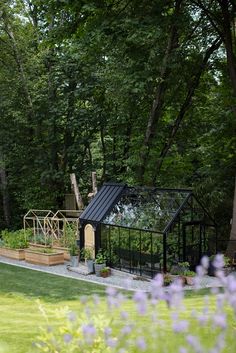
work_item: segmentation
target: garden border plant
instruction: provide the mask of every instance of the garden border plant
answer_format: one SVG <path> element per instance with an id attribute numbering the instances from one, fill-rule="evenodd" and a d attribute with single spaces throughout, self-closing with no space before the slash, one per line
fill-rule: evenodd
<path id="1" fill-rule="evenodd" d="M 11 231 L 5 230 L 1 232 L 1 238 L 2 240 L 0 246 L 0 255 L 3 256 L 14 259 L 20 260 L 24 260 L 25 258 L 25 249 L 28 248 L 29 242 L 29 240 L 31 236 L 32 235 L 30 230 L 26 231 L 23 229 L 15 231 Z"/>
<path id="2" fill-rule="evenodd" d="M 85 353 L 89 351 L 98 353 L 136 353 L 141 352 L 154 353 L 161 353 L 165 351 L 171 353 L 184 353 L 188 352 L 195 353 L 229 353 L 236 350 L 236 345 L 234 328 L 229 326 L 229 317 L 232 322 L 236 317 L 236 278 L 232 275 L 224 276 L 223 267 L 224 263 L 221 255 L 217 255 L 213 263 L 217 269 L 216 275 L 222 286 L 221 290 L 213 287 L 212 294 L 215 298 L 214 307 L 209 307 L 209 298 L 205 298 L 205 304 L 201 307 L 196 306 L 192 311 L 190 307 L 185 313 L 184 294 L 182 283 L 177 279 L 165 289 L 163 288 L 164 280 L 162 275 L 158 274 L 152 282 L 150 295 L 140 290 L 135 292 L 132 297 L 133 306 L 132 317 L 126 310 L 127 297 L 116 289 L 111 287 L 107 287 L 107 310 L 102 307 L 102 313 L 99 312 L 99 298 L 96 297 L 92 300 L 81 298 L 81 310 L 79 315 L 66 309 L 57 312 L 57 328 L 52 327 L 43 329 L 36 343 L 39 352 Z M 196 290 L 200 288 L 199 284 L 208 271 L 209 259 L 205 256 L 197 268 L 194 283 Z M 165 304 L 169 314 L 165 322 L 160 314 L 159 306 L 163 307 Z M 46 318 L 47 316 L 41 304 L 40 309 Z M 118 316 L 121 320 L 113 319 Z"/>

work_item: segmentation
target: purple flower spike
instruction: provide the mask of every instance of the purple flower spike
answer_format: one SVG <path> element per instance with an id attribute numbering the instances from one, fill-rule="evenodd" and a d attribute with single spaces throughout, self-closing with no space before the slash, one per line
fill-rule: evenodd
<path id="1" fill-rule="evenodd" d="M 224 258 L 222 254 L 217 254 L 214 259 L 213 262 L 213 266 L 218 269 L 222 269 L 224 266 Z"/>
<path id="2" fill-rule="evenodd" d="M 214 325 L 221 328 L 221 329 L 225 329 L 227 328 L 227 324 L 226 315 L 222 313 L 218 313 L 213 316 L 213 321 Z"/>
<path id="3" fill-rule="evenodd" d="M 153 284 L 155 284 L 155 287 L 162 287 L 164 283 L 163 275 L 162 274 L 158 274 L 154 277 Z"/>
<path id="4" fill-rule="evenodd" d="M 232 275 L 230 274 L 227 278 L 227 287 L 229 292 L 232 293 L 236 293 L 236 278 Z"/>
<path id="5" fill-rule="evenodd" d="M 67 333 L 66 335 L 65 333 L 63 339 L 64 337 L 64 341 L 67 345 L 68 344 L 72 341 L 73 336 L 72 338 L 72 335 Z"/>
<path id="6" fill-rule="evenodd" d="M 186 338 L 186 341 L 190 344 L 188 345 L 192 346 L 196 353 L 202 353 L 203 351 L 202 347 L 197 337 L 192 335 L 188 335 Z"/>
<path id="7" fill-rule="evenodd" d="M 104 333 L 105 339 L 108 339 L 112 332 L 112 329 L 109 327 L 105 327 L 104 329 Z"/>
<path id="8" fill-rule="evenodd" d="M 181 320 L 183 321 L 176 321 L 173 325 L 173 331 L 177 333 L 180 333 L 187 332 L 189 326 L 189 322 L 185 320 Z"/>
<path id="9" fill-rule="evenodd" d="M 209 267 L 209 258 L 207 256 L 203 256 L 201 260 L 201 264 L 204 269 L 207 270 Z"/>
<path id="10" fill-rule="evenodd" d="M 127 335 L 131 333 L 132 329 L 133 328 L 129 325 L 124 326 L 121 330 L 121 334 L 123 335 Z"/>
<path id="11" fill-rule="evenodd" d="M 206 271 L 204 267 L 200 265 L 196 267 L 196 272 L 199 277 L 203 277 L 206 273 Z"/>
<path id="12" fill-rule="evenodd" d="M 127 320 L 129 316 L 129 314 L 125 311 L 121 311 L 120 315 L 122 319 Z"/>
<path id="13" fill-rule="evenodd" d="M 107 287 L 106 292 L 106 293 L 108 296 L 112 296 L 112 297 L 116 295 L 117 291 L 116 288 L 112 287 Z"/>
<path id="14" fill-rule="evenodd" d="M 92 325 L 94 324 L 90 324 L 86 325 L 82 325 L 82 329 L 84 336 L 87 336 L 85 337 L 89 336 L 92 337 L 90 336 L 95 336 L 96 332 L 96 328 Z"/>
<path id="15" fill-rule="evenodd" d="M 139 337 L 136 341 L 137 347 L 141 350 L 143 351 L 146 350 L 146 343 L 143 337 Z"/>
<path id="16" fill-rule="evenodd" d="M 184 347 L 180 347 L 179 349 L 179 353 L 186 353 L 189 351 Z"/>
<path id="17" fill-rule="evenodd" d="M 109 337 L 106 341 L 107 346 L 112 348 L 116 347 L 117 343 L 117 341 L 113 338 Z"/>
<path id="18" fill-rule="evenodd" d="M 147 297 L 146 293 L 142 291 L 138 290 L 140 291 L 136 291 L 133 297 L 133 298 L 135 302 L 141 302 L 146 301 Z"/>

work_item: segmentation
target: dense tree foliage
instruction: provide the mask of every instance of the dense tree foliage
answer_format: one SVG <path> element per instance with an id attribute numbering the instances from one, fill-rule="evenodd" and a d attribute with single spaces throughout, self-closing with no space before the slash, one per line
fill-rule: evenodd
<path id="1" fill-rule="evenodd" d="M 208 0 L 187 1 L 141 0 L 77 0 L 2 0 L 0 7 L 0 131 L 1 227 L 11 226 L 16 227 L 21 221 L 22 214 L 29 208 L 61 208 L 65 193 L 70 189 L 69 173 L 75 172 L 84 195 L 90 190 L 90 174 L 93 169 L 97 171 L 99 182 L 114 180 L 137 184 L 179 187 L 192 187 L 210 210 L 226 235 L 229 235 L 229 221 L 232 216 L 236 153 L 236 103 L 236 73 L 235 6 L 234 1 Z"/>

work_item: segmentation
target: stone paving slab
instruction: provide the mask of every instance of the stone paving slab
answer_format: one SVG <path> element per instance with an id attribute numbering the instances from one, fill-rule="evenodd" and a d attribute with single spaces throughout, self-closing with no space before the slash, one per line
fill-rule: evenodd
<path id="1" fill-rule="evenodd" d="M 88 274 L 86 268 L 83 264 L 79 264 L 79 266 L 75 268 L 71 267 L 69 262 L 67 262 L 63 265 L 50 266 L 45 266 L 30 264 L 24 261 L 20 261 L 7 258 L 0 256 L 0 263 L 2 263 L 38 271 L 60 276 L 84 281 L 102 285 L 115 287 L 117 288 L 131 290 L 131 291 L 140 290 L 148 292 L 151 290 L 151 281 L 142 280 L 138 277 L 132 274 L 112 269 L 112 275 L 106 278 L 98 277 L 94 274 Z M 205 276 L 202 280 L 200 286 L 202 288 L 220 287 L 221 285 L 220 281 L 214 277 Z M 185 286 L 184 289 L 192 289 L 192 286 Z M 135 278 L 138 279 L 140 280 L 135 280 Z"/>

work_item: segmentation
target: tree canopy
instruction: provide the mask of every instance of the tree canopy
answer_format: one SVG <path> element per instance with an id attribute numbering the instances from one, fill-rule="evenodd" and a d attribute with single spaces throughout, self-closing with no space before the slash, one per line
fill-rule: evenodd
<path id="1" fill-rule="evenodd" d="M 228 234 L 233 202 L 236 154 L 236 8 L 233 0 L 175 0 L 148 0 L 77 0 L 2 0 L 0 6 L 0 170 L 1 191 L 0 222 L 1 228 L 20 226 L 22 214 L 29 208 L 61 208 L 65 194 L 70 188 L 69 173 L 74 172 L 77 176 L 84 197 L 90 189 L 90 172 L 96 169 L 99 183 L 110 179 L 135 184 L 193 188 L 211 212 L 223 233 Z"/>

